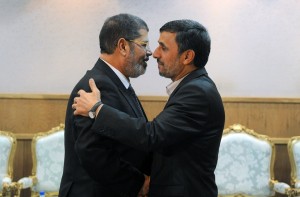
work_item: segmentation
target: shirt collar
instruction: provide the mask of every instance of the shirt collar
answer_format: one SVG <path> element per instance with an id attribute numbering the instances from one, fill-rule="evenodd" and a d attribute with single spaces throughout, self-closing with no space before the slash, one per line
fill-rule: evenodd
<path id="1" fill-rule="evenodd" d="M 179 84 L 187 75 L 183 77 L 182 78 L 170 83 L 166 88 L 166 91 L 169 96 L 170 96 Z"/>
<path id="2" fill-rule="evenodd" d="M 103 61 L 111 68 L 121 81 L 125 88 L 128 89 L 130 84 L 129 80 L 117 69 L 113 66 L 104 60 L 100 58 L 102 61 Z"/>

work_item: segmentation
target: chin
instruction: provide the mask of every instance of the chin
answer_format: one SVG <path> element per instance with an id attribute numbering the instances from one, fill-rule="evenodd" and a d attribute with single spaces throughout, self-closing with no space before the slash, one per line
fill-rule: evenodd
<path id="1" fill-rule="evenodd" d="M 143 69 L 143 71 L 137 72 L 133 75 L 129 77 L 133 78 L 136 78 L 144 74 L 146 70 L 147 69 Z"/>

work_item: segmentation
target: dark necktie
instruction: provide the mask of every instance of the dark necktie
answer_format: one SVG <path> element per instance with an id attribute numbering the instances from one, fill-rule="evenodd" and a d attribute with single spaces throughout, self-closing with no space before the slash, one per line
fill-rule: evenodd
<path id="1" fill-rule="evenodd" d="M 140 117 L 144 117 L 142 109 L 137 97 L 134 90 L 131 85 L 130 83 L 128 90 L 130 93 L 130 94 L 134 101 L 136 105 L 137 106 L 140 113 L 140 115 L 139 113 Z"/>

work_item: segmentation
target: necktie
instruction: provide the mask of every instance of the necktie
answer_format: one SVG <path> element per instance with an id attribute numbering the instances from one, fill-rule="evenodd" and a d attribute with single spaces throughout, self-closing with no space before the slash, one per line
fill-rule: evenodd
<path id="1" fill-rule="evenodd" d="M 142 109 L 137 97 L 134 90 L 131 85 L 130 83 L 128 90 L 130 93 L 130 94 L 134 101 L 136 105 L 137 106 L 140 113 L 139 115 L 142 117 L 144 117 Z"/>

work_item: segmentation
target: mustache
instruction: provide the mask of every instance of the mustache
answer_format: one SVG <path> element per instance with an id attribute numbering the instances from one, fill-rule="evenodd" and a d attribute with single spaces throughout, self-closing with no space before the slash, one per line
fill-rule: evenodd
<path id="1" fill-rule="evenodd" d="M 159 64 L 163 64 L 162 60 L 161 62 L 160 59 L 157 59 L 157 63 Z"/>

